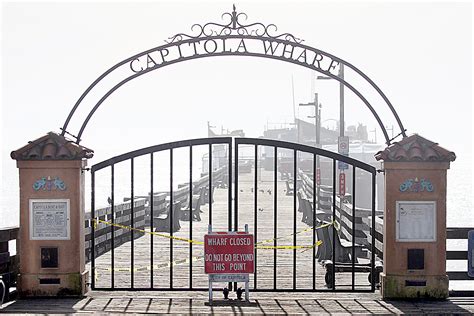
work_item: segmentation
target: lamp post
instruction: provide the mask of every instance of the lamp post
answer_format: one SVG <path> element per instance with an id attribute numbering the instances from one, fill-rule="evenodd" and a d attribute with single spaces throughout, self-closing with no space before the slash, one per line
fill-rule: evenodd
<path id="1" fill-rule="evenodd" d="M 315 110 L 315 116 L 308 116 L 308 118 L 315 118 L 315 147 L 320 149 L 320 138 L 321 116 L 321 111 L 322 105 L 318 101 L 318 93 L 315 93 L 314 101 L 309 103 L 299 104 L 299 106 L 314 106 Z M 317 208 L 320 209 L 320 198 L 319 200 L 320 193 L 320 166 L 319 155 L 316 155 L 316 175 L 317 179 L 314 179 L 316 184 L 317 192 Z M 299 136 L 299 130 L 298 133 Z M 295 191 L 296 193 L 296 188 Z"/>
<path id="2" fill-rule="evenodd" d="M 341 154 L 348 155 L 349 143 L 348 138 L 344 137 L 345 126 L 344 121 L 344 84 L 340 81 L 339 90 L 340 112 L 339 123 L 339 127 L 338 152 Z M 339 192 L 345 192 L 345 178 L 344 169 L 349 167 L 345 164 L 339 162 L 338 168 L 340 172 L 339 171 L 340 185 Z M 340 64 L 339 73 L 339 78 L 344 79 L 344 69 L 343 64 Z M 332 78 L 324 76 L 317 76 L 317 79 L 324 79 L 322 80 L 332 79 Z M 342 206 L 342 195 L 341 197 L 341 208 Z"/>
<path id="3" fill-rule="evenodd" d="M 313 106 L 315 109 L 315 115 L 313 116 L 308 116 L 308 118 L 315 118 L 315 147 L 319 148 L 318 144 L 319 146 L 318 135 L 319 137 L 318 128 L 318 106 L 317 108 L 318 100 L 318 93 L 315 93 L 314 100 L 313 102 L 305 103 L 300 103 L 299 106 Z M 299 135 L 299 130 L 298 133 Z"/>
<path id="4" fill-rule="evenodd" d="M 344 86 L 342 82 L 340 82 L 340 129 L 340 136 L 343 137 L 344 137 L 345 126 L 344 121 Z M 339 70 L 339 77 L 342 79 L 344 79 L 344 68 L 342 63 Z"/>
<path id="5" fill-rule="evenodd" d="M 340 112 L 339 123 L 340 134 L 340 137 L 344 137 L 345 126 L 344 121 L 344 85 L 341 81 L 339 87 Z M 339 68 L 339 72 L 338 76 L 342 79 L 344 79 L 344 68 L 342 63 Z M 332 78 L 325 76 L 317 76 L 318 81 L 319 80 L 328 80 L 332 79 Z"/>

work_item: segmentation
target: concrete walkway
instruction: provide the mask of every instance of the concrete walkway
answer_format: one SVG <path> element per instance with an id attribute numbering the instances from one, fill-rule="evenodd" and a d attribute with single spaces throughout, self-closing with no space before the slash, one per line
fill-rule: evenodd
<path id="1" fill-rule="evenodd" d="M 0 309 L 0 313 L 56 313 L 139 313 L 206 314 L 214 313 L 223 314 L 383 314 L 470 314 L 474 313 L 474 298 L 453 298 L 442 302 L 428 301 L 383 301 L 378 293 L 361 294 L 343 293 L 287 293 L 283 292 L 263 293 L 250 293 L 250 303 L 236 300 L 235 293 L 231 293 L 232 300 L 226 301 L 222 300 L 222 293 L 215 293 L 215 300 L 213 306 L 209 305 L 207 292 L 106 292 L 96 291 L 90 293 L 82 299 L 38 299 L 20 300 L 6 304 Z"/>

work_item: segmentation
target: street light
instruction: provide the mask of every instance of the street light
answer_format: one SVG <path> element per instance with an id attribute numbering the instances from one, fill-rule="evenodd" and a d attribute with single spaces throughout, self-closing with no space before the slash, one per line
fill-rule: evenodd
<path id="1" fill-rule="evenodd" d="M 344 119 L 344 83 L 340 82 L 339 88 L 340 110 L 340 115 L 339 130 L 340 130 L 338 142 L 338 153 L 348 155 L 349 143 L 348 139 L 344 137 L 345 128 Z M 339 192 L 343 192 L 341 185 L 343 185 L 345 190 L 345 178 L 344 169 L 348 168 L 347 164 L 341 163 L 339 162 L 338 168 L 340 172 L 339 175 L 340 179 L 340 183 Z M 344 81 L 344 69 L 343 64 L 340 64 L 339 72 L 338 77 Z M 332 78 L 324 76 L 317 76 L 317 79 L 324 79 L 322 80 L 332 79 Z M 341 202 L 341 208 L 342 206 L 342 196 L 340 200 Z M 343 144 L 345 148 L 342 152 Z M 352 202 L 355 203 L 355 201 Z"/>
<path id="2" fill-rule="evenodd" d="M 318 93 L 315 93 L 314 101 L 313 102 L 305 103 L 300 103 L 299 106 L 313 106 L 315 109 L 315 115 L 313 116 L 308 116 L 308 118 L 315 118 L 315 147 L 319 148 L 319 137 L 320 135 L 318 125 L 319 127 L 318 120 L 320 123 L 320 109 L 318 111 Z M 321 104 L 319 104 L 319 109 L 320 107 L 321 109 Z M 298 137 L 299 135 L 299 129 L 298 131 Z"/>
<path id="3" fill-rule="evenodd" d="M 340 137 L 343 137 L 344 135 L 345 128 L 344 123 L 344 85 L 341 81 L 340 84 L 340 124 L 339 122 L 340 128 Z M 339 73 L 338 75 L 343 81 L 344 77 L 344 68 L 342 63 L 339 69 Z M 332 78 L 325 76 L 317 76 L 317 79 L 322 80 L 328 80 L 332 79 Z"/>
<path id="4" fill-rule="evenodd" d="M 315 110 L 315 116 L 308 116 L 308 118 L 315 118 L 315 147 L 320 149 L 320 138 L 321 116 L 321 111 L 322 105 L 318 101 L 318 93 L 315 93 L 314 101 L 309 103 L 299 104 L 299 106 L 314 106 Z M 317 179 L 314 179 L 317 187 L 317 209 L 320 209 L 320 184 L 318 179 L 320 179 L 320 166 L 319 155 L 316 155 L 316 175 Z M 298 137 L 299 135 L 299 128 L 298 130 Z M 296 188 L 295 191 L 296 193 Z"/>
<path id="5" fill-rule="evenodd" d="M 319 148 L 321 147 L 320 141 L 321 125 L 321 111 L 322 105 L 320 102 L 319 105 L 314 116 L 306 116 L 309 118 L 315 118 L 315 127 L 316 131 L 315 133 L 316 137 L 315 139 L 316 147 Z"/>

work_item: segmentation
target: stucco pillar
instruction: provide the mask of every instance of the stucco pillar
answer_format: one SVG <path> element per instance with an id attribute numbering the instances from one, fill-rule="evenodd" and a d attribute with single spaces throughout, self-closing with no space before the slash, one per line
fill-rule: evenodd
<path id="1" fill-rule="evenodd" d="M 11 157 L 16 160 L 19 169 L 20 187 L 20 240 L 19 244 L 20 266 L 20 272 L 18 284 L 20 296 L 24 297 L 39 296 L 82 296 L 87 290 L 88 274 L 85 270 L 84 229 L 84 169 L 87 163 L 86 159 L 92 157 L 92 151 L 76 144 L 52 132 L 11 153 Z"/>
<path id="2" fill-rule="evenodd" d="M 376 155 L 377 160 L 383 160 L 383 168 L 385 175 L 384 243 L 383 254 L 384 271 L 381 277 L 382 286 L 381 290 L 383 298 L 399 299 L 410 298 L 426 298 L 443 299 L 449 296 L 448 279 L 446 272 L 446 208 L 447 174 L 451 161 L 455 161 L 455 154 L 416 134 L 395 143 Z"/>

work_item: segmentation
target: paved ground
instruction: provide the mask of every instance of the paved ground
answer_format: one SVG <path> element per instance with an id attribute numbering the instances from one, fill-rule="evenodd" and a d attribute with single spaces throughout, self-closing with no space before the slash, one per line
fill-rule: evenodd
<path id="1" fill-rule="evenodd" d="M 40 299 L 20 300 L 6 304 L 0 309 L 0 313 L 49 313 L 161 313 L 184 314 L 196 313 L 243 314 L 249 313 L 254 314 L 470 314 L 474 313 L 474 298 L 453 298 L 442 302 L 426 301 L 383 301 L 378 293 L 363 294 L 331 293 L 269 293 L 263 292 L 251 293 L 250 302 L 239 302 L 234 299 L 230 301 L 222 301 L 222 293 L 216 293 L 214 304 L 209 306 L 207 292 L 103 292 L 95 291 L 80 299 Z M 233 292 L 230 297 L 236 298 Z"/>

